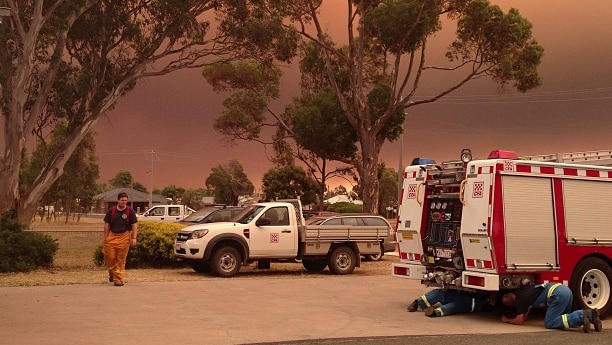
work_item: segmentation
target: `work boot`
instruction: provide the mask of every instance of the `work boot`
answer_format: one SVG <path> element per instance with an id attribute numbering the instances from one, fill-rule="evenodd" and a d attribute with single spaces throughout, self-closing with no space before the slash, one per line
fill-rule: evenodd
<path id="1" fill-rule="evenodd" d="M 592 322 L 594 326 L 596 332 L 601 332 L 602 330 L 602 322 L 599 316 L 599 310 L 596 308 L 595 307 L 592 311 L 592 317 L 593 321 Z"/>
<path id="2" fill-rule="evenodd" d="M 418 301 L 419 300 L 415 300 L 408 306 L 407 311 L 409 312 L 413 312 L 417 311 L 419 306 Z"/>
<path id="3" fill-rule="evenodd" d="M 124 284 L 123 282 L 119 281 L 115 281 L 114 284 L 114 286 L 123 286 Z"/>
<path id="4" fill-rule="evenodd" d="M 437 316 L 434 308 L 433 307 L 429 307 L 425 309 L 425 315 L 429 317 L 435 317 Z"/>
<path id="5" fill-rule="evenodd" d="M 590 309 L 584 309 L 583 312 L 583 332 L 585 333 L 589 333 L 590 329 L 590 325 L 589 316 Z"/>
<path id="6" fill-rule="evenodd" d="M 439 302 L 436 303 L 425 309 L 425 315 L 429 317 L 434 317 L 438 316 L 435 311 L 435 309 L 440 307 L 442 304 Z"/>

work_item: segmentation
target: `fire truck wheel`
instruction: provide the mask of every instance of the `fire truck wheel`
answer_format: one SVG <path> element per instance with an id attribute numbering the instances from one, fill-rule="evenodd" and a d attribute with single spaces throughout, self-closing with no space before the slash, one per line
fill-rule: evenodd
<path id="1" fill-rule="evenodd" d="M 589 308 L 599 308 L 602 319 L 609 314 L 612 308 L 611 287 L 612 268 L 604 260 L 597 258 L 591 257 L 583 260 L 577 265 L 573 273 L 570 286 L 574 297 L 574 303 L 576 307 L 580 309 Z"/>
<path id="2" fill-rule="evenodd" d="M 354 270 L 356 266 L 356 262 L 357 258 L 353 250 L 346 246 L 339 246 L 334 250 L 330 256 L 328 265 L 330 270 L 333 274 L 342 275 L 351 274 Z"/>
<path id="3" fill-rule="evenodd" d="M 305 269 L 310 272 L 322 272 L 327 266 L 327 262 L 314 260 L 302 259 L 302 263 Z"/>
<path id="4" fill-rule="evenodd" d="M 242 259 L 240 254 L 236 248 L 230 246 L 226 246 L 217 249 L 213 254 L 211 260 L 211 269 L 216 276 L 223 277 L 231 277 L 236 275 L 239 271 L 241 267 L 241 263 Z"/>

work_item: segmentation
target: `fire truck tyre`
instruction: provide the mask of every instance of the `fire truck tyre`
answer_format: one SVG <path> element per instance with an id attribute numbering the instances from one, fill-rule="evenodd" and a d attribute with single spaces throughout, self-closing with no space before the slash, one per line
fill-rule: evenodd
<path id="1" fill-rule="evenodd" d="M 327 263 L 325 261 L 321 261 L 302 259 L 302 263 L 305 269 L 310 272 L 321 272 L 327 267 Z"/>
<path id="2" fill-rule="evenodd" d="M 339 246 L 334 250 L 330 256 L 328 265 L 330 269 L 333 274 L 342 275 L 351 274 L 354 270 L 356 266 L 356 256 L 353 250 L 346 246 Z"/>
<path id="3" fill-rule="evenodd" d="M 380 252 L 377 254 L 368 254 L 364 255 L 366 261 L 377 261 L 381 260 L 384 255 L 384 249 L 382 245 L 380 247 Z"/>
<path id="4" fill-rule="evenodd" d="M 599 308 L 602 319 L 609 314 L 612 308 L 611 287 L 612 268 L 606 262 L 601 259 L 592 257 L 582 260 L 576 267 L 572 275 L 570 287 L 572 291 L 576 308 L 582 309 L 587 308 Z"/>
<path id="5" fill-rule="evenodd" d="M 242 258 L 238 250 L 233 247 L 229 246 L 219 248 L 213 253 L 210 266 L 214 274 L 220 277 L 231 277 L 236 275 L 239 271 L 241 267 Z"/>
<path id="6" fill-rule="evenodd" d="M 201 273 L 207 273 L 211 271 L 210 266 L 210 265 L 207 261 L 201 260 L 190 260 L 190 265 L 192 269 L 196 272 Z"/>

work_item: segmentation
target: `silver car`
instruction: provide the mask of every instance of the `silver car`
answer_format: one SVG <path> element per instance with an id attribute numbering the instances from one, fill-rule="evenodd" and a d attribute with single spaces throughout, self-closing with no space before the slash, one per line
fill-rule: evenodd
<path id="1" fill-rule="evenodd" d="M 381 244 L 381 250 L 380 254 L 372 255 L 365 255 L 365 259 L 371 261 L 377 261 L 381 259 L 386 252 L 394 252 L 397 248 L 396 231 L 384 217 L 378 215 L 359 213 L 360 214 L 350 213 L 347 213 L 330 216 L 311 217 L 306 220 L 306 225 L 341 225 L 364 226 L 385 226 L 389 228 L 389 235 Z"/>

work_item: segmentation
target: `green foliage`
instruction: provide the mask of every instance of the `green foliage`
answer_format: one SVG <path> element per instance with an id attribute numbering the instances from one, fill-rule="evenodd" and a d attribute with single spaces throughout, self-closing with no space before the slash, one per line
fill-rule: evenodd
<path id="1" fill-rule="evenodd" d="M 126 170 L 119 170 L 115 176 L 109 182 L 110 185 L 113 189 L 118 188 L 130 188 L 134 185 L 134 180 L 132 175 L 130 171 Z"/>
<path id="2" fill-rule="evenodd" d="M 42 267 L 50 267 L 53 263 L 53 258 L 59 247 L 57 241 L 47 235 L 34 232 L 24 232 L 24 226 L 5 214 L 0 221 L 0 272 L 27 272 Z"/>
<path id="3" fill-rule="evenodd" d="M 14 210 L 22 221 L 29 221 L 45 193 L 64 171 L 74 170 L 65 163 L 102 115 L 112 110 L 118 100 L 136 87 L 138 80 L 149 77 L 165 75 L 181 69 L 207 65 L 217 59 L 229 61 L 252 58 L 259 61 L 288 61 L 295 53 L 298 43 L 296 30 L 285 25 L 281 11 L 275 9 L 266 1 L 249 2 L 230 0 L 159 0 L 143 1 L 121 0 L 86 1 L 81 0 L 61 1 L 24 0 L 10 3 L 20 3 L 8 25 L 1 25 L 0 39 L 4 43 L 0 60 L 0 83 L 4 92 L 0 96 L 5 126 L 4 159 L 0 164 L 4 188 L 0 189 L 0 211 Z M 16 177 L 21 166 L 27 167 L 30 162 L 23 164 L 21 154 L 32 135 L 41 138 L 53 131 L 60 119 L 68 122 L 63 141 L 53 155 L 46 156 L 37 175 L 20 175 L 37 185 L 27 189 Z M 136 183 L 129 185 L 139 190 Z"/>
<path id="4" fill-rule="evenodd" d="M 440 12 L 439 1 L 423 0 L 416 0 L 412 1 L 400 0 L 388 0 L 382 2 L 377 6 L 366 12 L 366 21 L 367 35 L 376 41 L 382 46 L 384 50 L 394 53 L 402 53 L 413 51 L 421 46 L 426 37 L 438 31 L 441 27 L 439 19 Z"/>
<path id="5" fill-rule="evenodd" d="M 367 95 L 368 106 L 370 107 L 370 111 L 372 122 L 376 121 L 388 111 L 389 104 L 391 104 L 393 95 L 390 87 L 387 84 L 377 83 Z M 392 112 L 390 118 L 384 122 L 384 125 L 382 129 L 376 136 L 381 140 L 394 141 L 399 138 L 403 131 L 402 125 L 404 121 L 404 112 L 403 107 L 396 107 Z"/>
<path id="6" fill-rule="evenodd" d="M 208 196 L 212 196 L 209 190 L 201 188 L 195 189 L 188 189 L 182 194 L 181 199 L 181 204 L 182 204 L 197 210 L 203 207 L 202 198 Z"/>
<path id="7" fill-rule="evenodd" d="M 363 207 L 364 206 L 355 204 L 348 202 L 337 202 L 339 203 L 330 204 L 326 205 L 325 210 L 330 211 L 341 213 L 356 213 L 363 212 Z"/>
<path id="8" fill-rule="evenodd" d="M 219 165 L 211 169 L 211 173 L 207 178 L 205 182 L 207 188 L 211 189 L 215 198 L 215 202 L 230 205 L 237 205 L 239 196 L 252 194 L 254 190 L 254 186 L 248 178 L 241 165 L 237 160 L 231 160 L 227 166 Z"/>
<path id="9" fill-rule="evenodd" d="M 315 93 L 310 97 L 302 99 L 295 112 L 293 119 L 293 128 L 295 140 L 300 146 L 314 153 L 322 159 L 333 160 L 344 159 L 352 157 L 355 153 L 357 149 L 355 144 L 358 138 L 354 129 L 346 119 L 336 97 L 328 88 Z"/>
<path id="10" fill-rule="evenodd" d="M 182 196 L 185 192 L 185 189 L 181 187 L 177 187 L 174 185 L 168 185 L 161 190 L 159 191 L 153 191 L 157 194 L 163 195 L 164 197 L 172 199 L 175 203 L 179 198 L 180 200 Z"/>
<path id="11" fill-rule="evenodd" d="M 318 191 L 318 185 L 313 179 L 307 176 L 305 171 L 301 167 L 293 166 L 287 166 L 279 168 L 272 168 L 265 173 L 263 179 L 263 192 L 267 201 L 282 199 L 294 199 L 299 197 L 304 205 L 310 204 L 316 201 L 316 195 Z"/>
<path id="12" fill-rule="evenodd" d="M 267 108 L 267 104 L 269 100 L 278 98 L 281 73 L 280 68 L 253 60 L 243 60 L 235 62 L 217 62 L 204 68 L 202 72 L 203 76 L 213 87 L 215 91 L 220 92 L 240 89 L 224 101 L 224 109 L 222 115 L 215 120 L 214 129 L 228 136 L 248 140 L 255 139 L 259 137 Z"/>
<path id="13" fill-rule="evenodd" d="M 398 174 L 394 169 L 385 167 L 382 163 L 379 172 L 379 205 L 378 214 L 386 214 L 386 207 L 395 207 L 398 203 Z"/>
<path id="14" fill-rule="evenodd" d="M 127 268 L 163 268 L 184 267 L 185 263 L 175 256 L 173 250 L 173 244 L 180 229 L 185 226 L 180 224 L 149 221 L 142 221 L 138 223 L 138 240 L 136 245 L 130 248 L 126 265 Z M 102 245 L 99 245 L 94 254 L 94 262 L 98 265 L 104 265 L 103 258 Z"/>
<path id="15" fill-rule="evenodd" d="M 458 40 L 454 41 L 449 48 L 447 55 L 450 61 L 470 61 L 479 59 L 481 65 L 489 65 L 485 73 L 493 78 L 497 83 L 502 84 L 512 83 L 519 91 L 524 92 L 539 86 L 541 82 L 537 69 L 540 64 L 544 49 L 532 38 L 532 26 L 530 22 L 521 16 L 518 10 L 512 9 L 506 14 L 497 6 L 491 5 L 485 0 L 478 0 L 470 3 L 464 14 L 457 23 L 457 34 Z"/>

